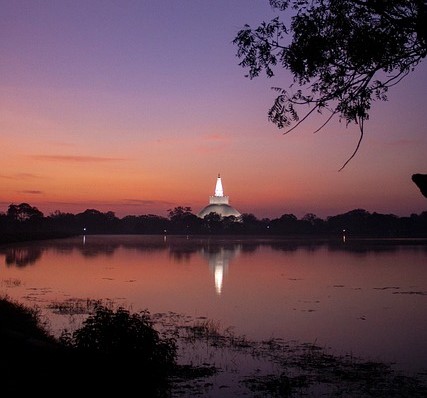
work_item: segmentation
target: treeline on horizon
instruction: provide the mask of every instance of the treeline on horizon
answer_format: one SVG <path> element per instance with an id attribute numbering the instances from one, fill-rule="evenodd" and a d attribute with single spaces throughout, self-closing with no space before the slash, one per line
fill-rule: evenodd
<path id="1" fill-rule="evenodd" d="M 0 212 L 0 242 L 7 242 L 68 236 L 98 234 L 163 234 L 186 235 L 247 235 L 324 236 L 371 237 L 400 237 L 404 238 L 427 237 L 427 211 L 407 217 L 401 217 L 391 214 L 371 213 L 363 209 L 357 209 L 341 214 L 323 219 L 310 212 L 299 219 L 294 214 L 285 214 L 273 219 L 266 218 L 258 219 L 254 214 L 246 213 L 237 218 L 233 216 L 223 217 L 216 213 L 210 213 L 202 219 L 193 213 L 190 207 L 179 206 L 168 210 L 168 217 L 150 214 L 146 215 L 128 215 L 119 219 L 113 211 L 103 212 L 93 209 L 88 209 L 78 214 L 64 213 L 57 210 L 46 217 L 38 208 L 25 203 L 9 205 L 6 213 Z"/>

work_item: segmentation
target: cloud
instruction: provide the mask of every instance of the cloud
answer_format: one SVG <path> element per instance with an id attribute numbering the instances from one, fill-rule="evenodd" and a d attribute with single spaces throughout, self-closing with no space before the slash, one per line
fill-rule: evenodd
<path id="1" fill-rule="evenodd" d="M 209 141 L 228 141 L 229 139 L 229 137 L 223 135 L 218 133 L 211 133 L 213 134 L 205 135 L 203 138 L 204 140 Z"/>
<path id="2" fill-rule="evenodd" d="M 154 200 L 132 199 L 121 199 L 123 200 L 112 201 L 108 201 L 92 200 L 83 202 L 77 201 L 49 201 L 45 203 L 51 206 L 77 206 L 87 208 L 105 207 L 109 207 L 113 208 L 123 206 L 154 206 L 159 205 L 166 206 L 176 206 L 176 203 L 160 200 Z"/>
<path id="3" fill-rule="evenodd" d="M 18 191 L 18 193 L 33 194 L 37 195 L 42 194 L 43 194 L 43 191 L 35 190 L 24 190 L 22 191 Z"/>
<path id="4" fill-rule="evenodd" d="M 124 204 L 141 205 L 145 206 L 160 205 L 158 204 L 165 205 L 175 205 L 175 203 L 166 201 L 158 200 L 151 200 L 133 199 L 124 199 Z"/>
<path id="5" fill-rule="evenodd" d="M 400 139 L 398 140 L 397 140 L 386 142 L 386 145 L 393 146 L 404 146 L 417 145 L 421 144 L 419 140 L 405 139 Z"/>
<path id="6" fill-rule="evenodd" d="M 199 153 L 210 153 L 218 151 L 224 151 L 232 143 L 230 137 L 219 133 L 211 133 L 213 134 L 208 134 L 201 137 L 197 145 L 197 149 Z"/>
<path id="7" fill-rule="evenodd" d="M 40 177 L 34 174 L 28 173 L 15 173 L 17 174 L 9 175 L 0 175 L 0 178 L 6 179 L 17 180 L 24 180 L 29 179 L 40 178 Z"/>
<path id="8" fill-rule="evenodd" d="M 415 139 L 409 139 L 405 138 L 393 140 L 383 141 L 378 139 L 372 138 L 371 137 L 371 142 L 374 144 L 383 146 L 383 145 L 391 147 L 399 147 L 412 146 L 416 146 L 423 145 L 423 141 Z"/>
<path id="9" fill-rule="evenodd" d="M 104 157 L 90 156 L 86 156 L 64 155 L 33 155 L 32 158 L 35 159 L 45 161 L 49 161 L 72 162 L 101 162 L 122 161 L 127 159 L 121 158 Z"/>

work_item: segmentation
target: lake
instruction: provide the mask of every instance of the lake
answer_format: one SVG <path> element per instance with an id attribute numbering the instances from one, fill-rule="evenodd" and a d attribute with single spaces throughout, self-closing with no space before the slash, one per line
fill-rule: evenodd
<path id="1" fill-rule="evenodd" d="M 0 293 L 25 304 L 36 305 L 46 314 L 55 335 L 64 327 L 71 328 L 70 317 L 56 313 L 51 304 L 90 299 L 109 300 L 137 311 L 146 309 L 152 314 L 170 312 L 214 320 L 224 327 L 232 327 L 236 333 L 255 340 L 278 338 L 318 344 L 340 354 L 349 353 L 369 359 L 396 363 L 397 367 L 409 372 L 426 371 L 427 351 L 427 240 L 364 240 L 352 241 L 292 240 L 268 238 L 207 237 L 191 236 L 89 235 L 74 238 L 4 245 L 0 246 Z"/>

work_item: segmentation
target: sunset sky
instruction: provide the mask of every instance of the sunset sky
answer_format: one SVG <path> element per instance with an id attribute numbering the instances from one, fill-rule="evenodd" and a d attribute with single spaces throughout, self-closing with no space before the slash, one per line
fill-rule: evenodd
<path id="1" fill-rule="evenodd" d="M 413 173 L 427 173 L 427 68 L 425 62 L 397 86 L 389 91 L 389 102 L 374 102 L 360 151 L 344 170 L 338 171 L 354 150 L 359 136 L 358 127 L 336 123 L 313 135 L 322 119 L 313 119 L 286 135 L 267 119 L 267 112 L 274 98 L 273 86 L 288 87 L 292 77 L 285 71 L 271 80 L 263 76 L 253 80 L 244 77 L 247 71 L 240 67 L 232 40 L 245 23 L 255 26 L 277 15 L 266 0 L 226 0 L 92 1 L 68 0 L 24 1 L 0 0 L 1 9 L 0 36 L 1 55 L 0 70 L 0 212 L 5 212 L 10 204 L 26 202 L 40 209 L 46 216 L 55 211 L 78 213 L 88 209 L 115 212 L 116 216 L 151 214 L 166 216 L 169 208 L 189 205 L 195 214 L 204 207 L 214 192 L 217 174 L 221 174 L 225 194 L 230 196 L 230 204 L 242 213 L 252 213 L 259 218 L 275 218 L 289 212 L 301 217 L 310 212 L 322 218 L 360 208 L 373 212 L 405 216 L 427 210 L 427 200 L 410 179 Z"/>

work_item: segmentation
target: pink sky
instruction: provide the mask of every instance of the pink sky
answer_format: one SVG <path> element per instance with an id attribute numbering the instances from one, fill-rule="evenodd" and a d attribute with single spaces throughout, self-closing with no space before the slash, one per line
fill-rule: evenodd
<path id="1" fill-rule="evenodd" d="M 0 212 L 5 212 L 10 204 L 25 202 L 37 207 L 47 215 L 56 210 L 77 213 L 89 208 L 115 212 L 117 216 L 149 214 L 167 216 L 167 210 L 176 206 L 190 206 L 195 214 L 205 206 L 214 191 L 217 173 L 221 173 L 225 194 L 230 196 L 230 204 L 243 213 L 272 218 L 288 213 L 301 217 L 308 212 L 323 218 L 360 208 L 373 212 L 390 213 L 403 216 L 427 210 L 427 202 L 411 180 L 412 173 L 427 173 L 426 63 L 389 92 L 389 102 L 374 103 L 370 119 L 366 124 L 366 135 L 358 154 L 343 171 L 338 171 L 353 151 L 358 139 L 358 127 L 335 123 L 318 133 L 312 134 L 321 121 L 312 120 L 286 136 L 266 119 L 274 95 L 271 86 L 287 87 L 292 79 L 286 71 L 273 80 L 261 77 L 252 81 L 244 77 L 246 71 L 239 67 L 232 40 L 245 22 L 253 26 L 275 16 L 267 0 L 201 1 L 76 1 L 11 1 L 2 3 L 0 85 Z"/>

